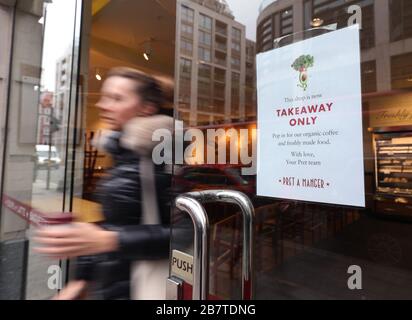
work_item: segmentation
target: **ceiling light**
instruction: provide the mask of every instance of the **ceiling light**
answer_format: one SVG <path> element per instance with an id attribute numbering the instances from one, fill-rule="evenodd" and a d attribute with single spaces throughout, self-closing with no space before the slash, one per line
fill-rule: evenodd
<path id="1" fill-rule="evenodd" d="M 101 81 L 102 80 L 102 76 L 100 70 L 101 69 L 96 68 L 95 77 L 98 81 Z"/>
<path id="2" fill-rule="evenodd" d="M 314 18 L 311 23 L 312 26 L 315 27 L 320 27 L 324 22 L 324 20 L 320 18 Z"/>
<path id="3" fill-rule="evenodd" d="M 151 59 L 152 55 L 152 43 L 153 39 L 151 37 L 150 39 L 144 42 L 143 45 L 144 45 L 143 56 L 146 61 L 149 61 Z"/>
<path id="4" fill-rule="evenodd" d="M 408 82 L 412 82 L 412 77 L 410 78 L 407 79 Z"/>
<path id="5" fill-rule="evenodd" d="M 44 16 L 42 16 L 38 21 L 38 23 L 43 25 L 44 23 Z"/>

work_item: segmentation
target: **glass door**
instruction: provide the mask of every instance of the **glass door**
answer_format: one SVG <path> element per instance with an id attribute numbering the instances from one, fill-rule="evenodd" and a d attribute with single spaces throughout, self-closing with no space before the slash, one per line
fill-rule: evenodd
<path id="1" fill-rule="evenodd" d="M 51 260 L 34 252 L 31 234 L 36 226 L 46 223 L 66 222 L 71 220 L 71 198 L 73 186 L 72 154 L 76 104 L 77 74 L 81 11 L 82 1 L 59 1 L 17 1 L 13 9 L 13 20 L 10 25 L 13 31 L 9 87 L 5 125 L 1 131 L 5 133 L 1 196 L 2 200 L 0 229 L 0 298 L 5 299 L 49 299 L 63 286 L 66 270 L 64 261 Z"/>
<path id="2" fill-rule="evenodd" d="M 365 0 L 351 1 L 262 1 L 178 1 L 177 30 L 178 65 L 176 77 L 176 160 L 174 174 L 174 187 L 177 194 L 213 190 L 236 190 L 248 196 L 255 209 L 254 247 L 255 299 L 409 299 L 412 279 L 410 249 L 411 194 L 409 188 L 409 164 L 412 99 L 411 46 L 405 46 L 411 35 L 406 22 L 411 16 L 408 1 L 398 0 L 377 2 Z M 209 222 L 208 288 L 209 299 L 240 299 L 242 292 L 242 270 L 243 222 L 239 208 L 229 204 L 209 203 L 204 206 Z M 175 207 L 172 215 L 171 274 L 176 286 L 171 286 L 170 297 L 192 299 L 194 248 L 193 223 L 188 215 Z M 313 100 L 342 89 L 350 70 L 356 73 L 350 82 L 350 90 L 335 96 L 339 102 L 358 97 L 345 104 L 346 113 L 329 117 L 325 101 L 326 126 L 322 115 L 308 116 L 309 109 L 322 106 Z M 359 27 L 353 45 L 343 45 L 345 31 Z M 268 131 L 259 132 L 272 117 L 276 119 L 267 138 L 277 145 L 268 145 L 264 138 Z M 272 113 L 263 113 L 267 96 L 273 100 Z M 184 285 L 181 295 L 174 291 L 180 281 Z M 323 50 L 330 53 L 319 60 L 317 53 Z M 265 85 L 272 85 L 270 93 L 264 93 Z M 339 138 L 331 138 L 339 126 Z M 329 138 L 313 138 L 322 132 Z M 281 142 L 275 132 L 286 135 Z M 329 39 L 323 49 L 318 44 Z M 311 102 L 304 102 L 303 98 L 309 95 Z M 256 64 L 264 60 L 268 67 Z M 332 62 L 341 55 L 340 63 Z M 311 144 L 322 145 L 312 149 Z M 341 152 L 335 148 L 339 142 Z"/>

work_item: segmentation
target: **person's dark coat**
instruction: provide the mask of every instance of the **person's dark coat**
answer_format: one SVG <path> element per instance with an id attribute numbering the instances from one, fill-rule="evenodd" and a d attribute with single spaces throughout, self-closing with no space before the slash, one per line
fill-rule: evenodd
<path id="1" fill-rule="evenodd" d="M 154 178 L 157 197 L 157 207 L 160 217 L 161 224 L 151 225 L 143 224 L 142 218 L 143 206 L 141 183 L 141 157 L 151 157 L 151 151 L 155 145 L 150 136 L 156 128 L 171 128 L 174 119 L 164 116 L 157 116 L 146 119 L 133 119 L 122 132 L 111 132 L 98 142 L 113 158 L 113 166 L 106 177 L 98 185 L 96 194 L 98 202 L 101 204 L 105 220 L 98 225 L 107 230 L 119 232 L 119 248 L 117 252 L 93 256 L 81 257 L 77 259 L 76 278 L 89 281 L 93 284 L 94 288 L 92 297 L 96 299 L 130 299 L 130 270 L 132 262 L 139 260 L 154 260 L 167 259 L 169 254 L 170 234 L 171 173 L 166 165 L 154 165 Z"/>

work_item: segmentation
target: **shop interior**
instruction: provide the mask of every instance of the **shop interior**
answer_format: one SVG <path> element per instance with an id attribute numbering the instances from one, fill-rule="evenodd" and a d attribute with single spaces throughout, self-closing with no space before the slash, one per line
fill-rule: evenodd
<path id="1" fill-rule="evenodd" d="M 89 32 L 82 32 L 90 36 L 83 40 L 83 56 L 88 58 L 83 63 L 82 67 L 85 72 L 83 82 L 84 106 L 82 116 L 84 128 L 84 164 L 83 195 L 84 199 L 92 200 L 96 182 L 111 165 L 110 157 L 93 147 L 92 141 L 97 138 L 105 128 L 99 120 L 99 115 L 96 104 L 100 96 L 100 90 L 108 71 L 112 68 L 121 66 L 134 68 L 155 76 L 173 79 L 175 64 L 173 57 L 175 56 L 175 23 L 176 9 L 173 1 L 104 1 L 94 1 L 89 9 L 84 18 L 90 20 L 85 25 L 90 28 Z M 135 13 L 145 12 L 144 16 Z"/>

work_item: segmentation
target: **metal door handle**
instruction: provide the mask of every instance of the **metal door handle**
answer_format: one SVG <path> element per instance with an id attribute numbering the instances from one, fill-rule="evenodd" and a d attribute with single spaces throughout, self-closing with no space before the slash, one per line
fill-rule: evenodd
<path id="1" fill-rule="evenodd" d="M 208 295 L 209 255 L 209 223 L 207 215 L 202 205 L 195 198 L 189 197 L 187 195 L 183 195 L 176 198 L 175 205 L 178 209 L 189 214 L 192 220 L 194 227 L 194 246 L 193 269 L 193 285 L 192 300 L 207 300 Z"/>
<path id="2" fill-rule="evenodd" d="M 195 199 L 202 203 L 209 203 L 214 202 L 229 203 L 238 205 L 241 209 L 243 217 L 243 226 L 244 230 L 243 239 L 242 275 L 242 298 L 245 300 L 251 300 L 254 296 L 254 235 L 255 213 L 253 205 L 248 197 L 244 193 L 230 190 L 207 190 L 209 191 L 193 192 L 185 194 L 186 197 L 194 198 Z"/>

